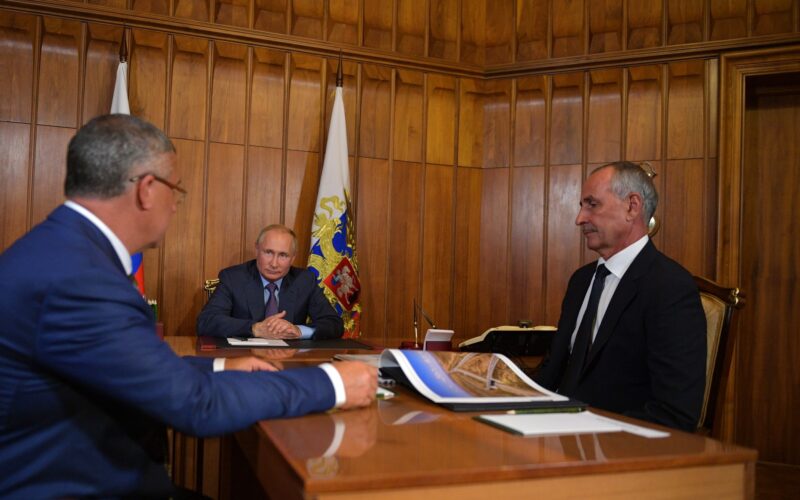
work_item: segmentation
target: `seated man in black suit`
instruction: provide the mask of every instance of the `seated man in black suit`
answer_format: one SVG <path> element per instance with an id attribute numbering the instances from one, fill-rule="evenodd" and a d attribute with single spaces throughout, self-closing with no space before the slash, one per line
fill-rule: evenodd
<path id="1" fill-rule="evenodd" d="M 698 291 L 690 274 L 677 263 L 658 251 L 648 237 L 648 222 L 656 208 L 658 197 L 651 179 L 638 165 L 630 162 L 617 162 L 597 168 L 584 182 L 576 224 L 580 226 L 589 248 L 600 255 L 600 259 L 577 270 L 570 279 L 563 303 L 556 336 L 535 378 L 543 386 L 597 407 L 692 432 L 697 425 L 704 395 L 706 358 L 706 323 Z"/>
<path id="2" fill-rule="evenodd" d="M 219 274 L 220 283 L 198 317 L 196 327 L 198 335 L 247 337 L 251 336 L 275 339 L 328 339 L 341 337 L 343 333 L 343 321 L 329 303 L 310 270 L 291 267 L 296 255 L 297 243 L 294 231 L 282 225 L 274 224 L 262 229 L 255 243 L 256 259 L 222 270 Z"/>

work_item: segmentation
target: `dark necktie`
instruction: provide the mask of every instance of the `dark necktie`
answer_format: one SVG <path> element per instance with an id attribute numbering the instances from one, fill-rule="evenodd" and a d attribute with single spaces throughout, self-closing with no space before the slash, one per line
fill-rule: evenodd
<path id="1" fill-rule="evenodd" d="M 278 313 L 278 303 L 276 295 L 277 285 L 273 282 L 269 282 L 265 287 L 269 294 L 268 298 L 265 305 L 266 309 L 265 317 L 269 317 Z"/>
<path id="2" fill-rule="evenodd" d="M 597 267 L 588 303 L 576 335 L 573 347 L 564 376 L 558 390 L 560 394 L 571 396 L 577 385 L 592 343 L 592 334 L 594 322 L 596 317 L 599 300 L 603 290 L 605 278 L 611 272 L 602 264 Z"/>

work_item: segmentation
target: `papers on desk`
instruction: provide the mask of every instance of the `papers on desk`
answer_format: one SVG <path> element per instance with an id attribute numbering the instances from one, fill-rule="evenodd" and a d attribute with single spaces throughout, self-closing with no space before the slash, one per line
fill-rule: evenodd
<path id="1" fill-rule="evenodd" d="M 278 339 L 268 339 L 256 337 L 248 338 L 236 338 L 232 337 L 227 339 L 227 342 L 232 346 L 238 346 L 236 347 L 247 346 L 270 347 L 288 347 L 288 345 L 285 341 Z"/>
<path id="2" fill-rule="evenodd" d="M 587 411 L 575 413 L 557 413 L 501 415 L 482 415 L 474 418 L 479 421 L 512 433 L 527 436 L 536 436 L 618 432 L 623 431 L 643 437 L 650 438 L 661 438 L 669 436 L 669 433 L 632 424 L 606 417 Z"/>

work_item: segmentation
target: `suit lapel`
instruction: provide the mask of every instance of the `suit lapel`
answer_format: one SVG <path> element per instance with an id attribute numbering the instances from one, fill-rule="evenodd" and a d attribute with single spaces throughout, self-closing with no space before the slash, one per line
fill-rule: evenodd
<path id="1" fill-rule="evenodd" d="M 632 263 L 621 279 L 607 308 L 585 363 L 583 372 L 585 373 L 587 369 L 602 350 L 614 331 L 623 313 L 639 291 L 639 281 L 649 267 L 655 255 L 655 246 L 649 241 Z"/>
<path id="2" fill-rule="evenodd" d="M 251 316 L 254 320 L 259 321 L 263 320 L 266 312 L 264 298 L 264 291 L 259 271 L 255 259 L 248 267 L 249 273 L 251 277 L 245 285 L 246 289 L 247 304 Z"/>
<path id="3" fill-rule="evenodd" d="M 296 292 L 296 288 L 292 286 L 295 278 L 294 273 L 296 268 L 291 268 L 284 278 L 281 284 L 279 299 L 279 311 L 287 311 L 284 319 L 295 324 L 295 306 L 297 302 L 295 299 Z"/>

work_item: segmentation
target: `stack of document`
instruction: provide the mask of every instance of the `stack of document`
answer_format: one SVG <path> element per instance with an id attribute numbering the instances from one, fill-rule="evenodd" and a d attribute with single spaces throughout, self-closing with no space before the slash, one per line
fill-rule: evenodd
<path id="1" fill-rule="evenodd" d="M 618 432 L 623 431 L 647 438 L 661 438 L 669 436 L 668 432 L 653 429 L 628 423 L 596 414 L 590 411 L 562 413 L 546 413 L 483 415 L 474 418 L 479 421 L 515 434 L 526 436 L 538 436 L 595 433 Z"/>

